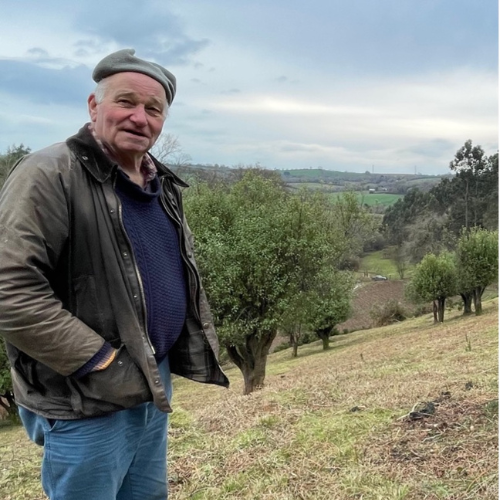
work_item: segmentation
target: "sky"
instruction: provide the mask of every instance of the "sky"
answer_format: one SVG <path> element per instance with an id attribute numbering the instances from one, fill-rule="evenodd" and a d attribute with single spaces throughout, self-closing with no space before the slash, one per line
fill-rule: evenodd
<path id="1" fill-rule="evenodd" d="M 319 168 L 352 172 L 446 174 L 456 151 L 469 139 L 490 155 L 498 152 L 498 9 L 497 0 L 173 0 L 112 0 L 88 0 L 74 3 L 60 0 L 1 1 L 0 32 L 0 152 L 21 143 L 35 150 L 66 139 L 88 121 L 87 98 L 95 86 L 90 74 L 97 63 L 109 53 L 124 48 L 135 48 L 137 56 L 166 66 L 177 77 L 177 93 L 163 130 L 176 139 L 193 163 L 233 166 L 257 165 L 271 169 Z"/>

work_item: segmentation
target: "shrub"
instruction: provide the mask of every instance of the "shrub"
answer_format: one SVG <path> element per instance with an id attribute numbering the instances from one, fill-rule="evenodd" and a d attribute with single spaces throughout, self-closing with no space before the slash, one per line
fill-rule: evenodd
<path id="1" fill-rule="evenodd" d="M 408 313 L 402 304 L 398 300 L 392 299 L 382 304 L 376 304 L 371 308 L 370 313 L 374 326 L 384 326 L 405 320 L 408 316 Z"/>
<path id="2" fill-rule="evenodd" d="M 413 313 L 414 317 L 422 316 L 424 315 L 433 313 L 433 307 L 432 303 L 423 303 L 418 305 L 417 305 Z"/>
<path id="3" fill-rule="evenodd" d="M 363 252 L 368 253 L 369 253 L 382 250 L 386 245 L 386 241 L 383 235 L 379 233 L 376 233 L 372 238 L 365 242 L 365 243 L 363 247 Z"/>
<path id="4" fill-rule="evenodd" d="M 360 265 L 360 260 L 358 257 L 352 256 L 348 256 L 342 260 L 339 265 L 339 269 L 342 270 L 355 271 L 355 272 L 359 271 Z"/>

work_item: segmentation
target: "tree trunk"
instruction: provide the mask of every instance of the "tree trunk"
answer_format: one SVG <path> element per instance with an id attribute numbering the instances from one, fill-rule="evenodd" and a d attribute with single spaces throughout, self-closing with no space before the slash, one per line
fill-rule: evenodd
<path id="1" fill-rule="evenodd" d="M 466 185 L 465 204 L 465 226 L 468 231 L 469 227 L 468 212 L 469 210 L 468 206 L 469 196 L 469 186 L 468 179 L 466 179 Z"/>
<path id="2" fill-rule="evenodd" d="M 434 324 L 438 323 L 438 305 L 435 299 L 433 302 L 433 310 Z"/>
<path id="3" fill-rule="evenodd" d="M 328 350 L 330 347 L 330 334 L 333 329 L 333 326 L 332 326 L 325 328 L 316 330 L 315 332 L 318 337 L 322 340 L 323 350 Z"/>
<path id="4" fill-rule="evenodd" d="M 293 327 L 292 331 L 290 334 L 290 341 L 292 348 L 292 358 L 297 358 L 298 356 L 298 349 L 301 338 L 301 325 L 297 326 L 299 327 Z"/>
<path id="5" fill-rule="evenodd" d="M 477 316 L 482 314 L 482 295 L 485 289 L 485 287 L 476 287 L 474 290 L 473 294 L 475 313 L 476 317 Z"/>
<path id="6" fill-rule="evenodd" d="M 438 301 L 438 320 L 441 324 L 444 320 L 445 302 L 446 299 L 445 297 L 443 298 L 439 298 Z"/>
<path id="7" fill-rule="evenodd" d="M 263 387 L 265 376 L 267 358 L 271 345 L 277 334 L 277 330 L 273 331 L 260 333 L 256 331 L 245 338 L 244 343 L 238 346 L 225 344 L 226 349 L 230 358 L 242 372 L 244 380 L 244 387 L 243 394 L 247 395 L 254 391 Z"/>
<path id="8" fill-rule="evenodd" d="M 12 422 L 19 423 L 20 421 L 17 405 L 15 401 L 12 393 L 9 391 L 4 394 L 0 395 L 0 406 L 5 409 L 7 415 L 7 419 Z"/>
<path id="9" fill-rule="evenodd" d="M 468 315 L 472 314 L 472 306 L 473 292 L 468 291 L 468 292 L 459 293 L 463 301 L 464 305 L 463 315 Z"/>

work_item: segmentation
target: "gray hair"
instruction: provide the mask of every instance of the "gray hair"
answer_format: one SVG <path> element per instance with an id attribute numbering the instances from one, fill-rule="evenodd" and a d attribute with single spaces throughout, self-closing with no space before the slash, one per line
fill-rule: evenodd
<path id="1" fill-rule="evenodd" d="M 101 80 L 100 80 L 97 85 L 94 91 L 95 100 L 97 104 L 100 104 L 103 100 L 105 96 L 107 89 L 109 80 L 107 79 L 109 78 L 105 78 Z M 164 108 L 163 112 L 163 116 L 165 119 L 168 115 L 169 108 L 168 101 L 167 101 Z"/>
<path id="2" fill-rule="evenodd" d="M 102 79 L 97 85 L 94 91 L 94 92 L 96 103 L 100 104 L 103 100 L 107 89 L 107 79 Z"/>

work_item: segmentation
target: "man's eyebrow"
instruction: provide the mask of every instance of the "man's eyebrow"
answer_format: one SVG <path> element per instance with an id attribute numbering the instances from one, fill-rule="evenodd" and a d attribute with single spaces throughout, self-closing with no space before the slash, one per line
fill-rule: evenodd
<path id="1" fill-rule="evenodd" d="M 120 90 L 115 94 L 115 98 L 125 97 L 136 98 L 137 98 L 137 94 L 134 91 Z M 149 96 L 147 102 L 148 104 L 153 103 L 163 107 L 165 107 L 165 103 L 159 98 L 155 96 Z"/>

